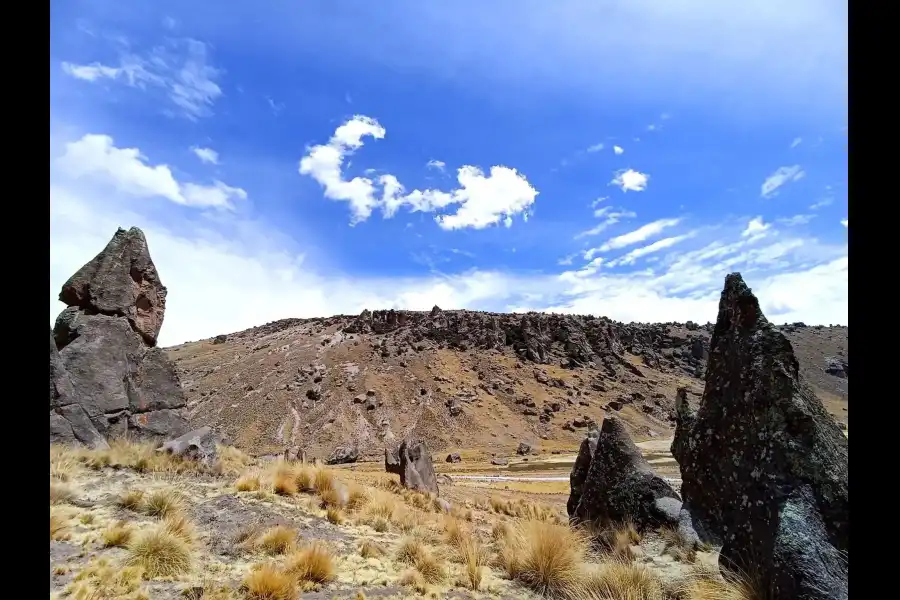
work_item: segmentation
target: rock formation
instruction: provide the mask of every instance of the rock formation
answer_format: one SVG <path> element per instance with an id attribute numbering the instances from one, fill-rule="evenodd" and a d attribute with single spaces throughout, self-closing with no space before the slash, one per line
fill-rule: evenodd
<path id="1" fill-rule="evenodd" d="M 174 367 L 162 350 L 155 346 L 164 315 L 166 293 L 149 253 L 143 232 L 136 227 L 127 231 L 119 229 L 105 249 L 83 267 L 64 284 L 59 299 L 69 305 L 58 317 L 51 335 L 50 362 L 50 442 L 79 442 L 92 446 L 104 446 L 107 439 L 128 435 L 134 438 L 162 438 L 180 435 L 189 429 L 184 415 L 185 399 Z"/>
<path id="2" fill-rule="evenodd" d="M 678 495 L 664 479 L 654 474 L 651 468 L 627 433 L 622 422 L 614 417 L 606 417 L 602 424 L 590 464 L 582 483 L 581 475 L 593 442 L 590 437 L 585 440 L 570 479 L 572 483 L 572 493 L 569 500 L 570 514 L 574 521 L 631 521 L 640 529 L 677 521 L 680 502 Z M 673 511 L 673 502 L 679 505 Z"/>
<path id="3" fill-rule="evenodd" d="M 583 488 L 597 445 L 599 434 L 599 430 L 591 430 L 582 442 L 570 475 L 570 496 L 567 502 L 567 511 L 569 515 L 574 515 L 583 492 Z"/>
<path id="4" fill-rule="evenodd" d="M 385 471 L 400 475 L 400 482 L 404 487 L 421 492 L 439 493 L 438 484 L 430 454 L 424 441 L 410 443 L 404 440 L 396 451 L 385 449 Z"/>
<path id="5" fill-rule="evenodd" d="M 684 505 L 696 520 L 722 539 L 721 564 L 755 574 L 770 585 L 769 598 L 811 600 L 848 598 L 847 556 L 849 548 L 848 441 L 820 401 L 800 379 L 797 360 L 790 342 L 763 316 L 757 300 L 738 273 L 727 275 L 709 351 L 705 391 L 695 412 L 682 392 L 677 397 L 677 427 L 671 450 L 681 468 Z"/>

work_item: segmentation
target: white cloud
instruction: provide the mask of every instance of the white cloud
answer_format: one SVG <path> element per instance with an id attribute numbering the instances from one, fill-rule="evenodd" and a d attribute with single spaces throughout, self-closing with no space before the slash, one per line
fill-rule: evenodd
<path id="1" fill-rule="evenodd" d="M 799 214 L 789 217 L 777 219 L 779 223 L 789 227 L 802 225 L 807 224 L 813 220 L 817 216 L 813 214 Z"/>
<path id="2" fill-rule="evenodd" d="M 835 198 L 828 196 L 826 196 L 809 206 L 809 210 L 817 210 L 833 203 Z"/>
<path id="3" fill-rule="evenodd" d="M 444 161 L 436 160 L 433 159 L 428 161 L 426 165 L 427 168 L 433 168 L 442 171 L 444 171 L 446 164 Z"/>
<path id="4" fill-rule="evenodd" d="M 64 73 L 82 81 L 95 82 L 102 80 L 117 80 L 137 88 L 156 87 L 164 89 L 170 101 L 178 107 L 178 114 L 193 120 L 199 117 L 212 115 L 211 107 L 223 93 L 217 81 L 222 72 L 208 64 L 208 50 L 206 44 L 191 38 L 172 42 L 169 49 L 160 45 L 147 58 L 131 54 L 121 55 L 118 66 L 104 65 L 98 62 L 85 65 L 64 62 L 60 65 Z"/>
<path id="5" fill-rule="evenodd" d="M 594 211 L 594 217 L 604 219 L 595 226 L 588 230 L 578 233 L 574 239 L 578 239 L 589 236 L 597 235 L 609 227 L 616 224 L 622 220 L 636 217 L 636 213 L 620 209 L 614 209 L 610 207 L 603 207 Z"/>
<path id="6" fill-rule="evenodd" d="M 618 145 L 614 145 L 613 148 L 614 152 L 616 155 L 620 155 L 624 153 L 624 149 Z"/>
<path id="7" fill-rule="evenodd" d="M 503 166 L 492 166 L 487 177 L 480 168 L 468 164 L 457 169 L 458 188 L 448 192 L 434 189 L 418 190 L 405 194 L 405 188 L 394 175 L 387 174 L 380 177 L 378 183 L 382 188 L 381 198 L 376 197 L 376 185 L 370 178 L 357 177 L 346 182 L 341 172 L 344 158 L 363 145 L 363 138 L 367 135 L 379 140 L 385 137 L 385 130 L 377 121 L 369 117 L 357 115 L 338 128 L 327 145 L 312 146 L 301 160 L 299 171 L 302 175 L 309 175 L 323 186 L 326 198 L 350 203 L 353 224 L 366 220 L 375 208 L 381 206 L 385 219 L 393 216 L 404 205 L 414 212 L 435 212 L 452 205 L 458 205 L 454 213 L 437 215 L 434 220 L 441 228 L 449 230 L 466 228 L 481 229 L 501 222 L 510 228 L 514 215 L 521 214 L 527 221 L 527 212 L 538 194 L 525 177 L 514 169 Z"/>
<path id="8" fill-rule="evenodd" d="M 849 219 L 844 219 L 840 221 L 841 225 L 845 227 L 846 228 L 848 228 Z"/>
<path id="9" fill-rule="evenodd" d="M 801 179 L 806 174 L 798 165 L 780 167 L 765 180 L 761 187 L 761 195 L 764 197 L 770 197 L 776 193 L 778 189 L 787 183 Z"/>
<path id="10" fill-rule="evenodd" d="M 202 208 L 232 209 L 236 200 L 247 199 L 247 193 L 242 189 L 229 186 L 219 181 L 208 187 L 192 183 L 182 184 L 176 180 L 169 166 L 163 164 L 151 166 L 138 148 L 119 148 L 114 145 L 114 140 L 107 135 L 87 134 L 77 141 L 66 144 L 64 154 L 55 161 L 61 172 L 73 178 L 92 178 L 113 186 L 120 192 L 137 197 L 162 197 L 178 204 Z"/>
<path id="11" fill-rule="evenodd" d="M 658 235 L 667 228 L 678 225 L 682 219 L 672 218 L 658 220 L 644 225 L 630 232 L 610 239 L 599 248 L 600 252 L 623 248 L 632 245 L 643 242 Z"/>
<path id="12" fill-rule="evenodd" d="M 630 169 L 617 172 L 614 178 L 609 185 L 615 185 L 621 188 L 623 192 L 632 191 L 645 191 L 649 177 L 649 175 Z"/>
<path id="13" fill-rule="evenodd" d="M 190 149 L 203 163 L 216 165 L 219 164 L 219 156 L 217 152 L 211 148 L 197 147 L 195 146 Z"/>
<path id="14" fill-rule="evenodd" d="M 765 236 L 767 231 L 771 228 L 771 224 L 764 223 L 762 216 L 757 216 L 749 221 L 746 227 L 742 233 L 742 237 L 746 237 L 752 239 L 757 239 Z"/>
<path id="15" fill-rule="evenodd" d="M 593 145 L 592 145 L 587 148 L 587 152 L 592 153 L 597 152 L 603 150 L 605 146 L 604 143 L 598 143 Z"/>
<path id="16" fill-rule="evenodd" d="M 790 148 L 794 148 L 798 146 L 802 143 L 803 139 L 799 137 L 795 137 L 797 138 L 794 138 L 790 145 Z"/>
<path id="17" fill-rule="evenodd" d="M 623 256 L 608 263 L 610 267 L 634 264 L 639 258 L 662 251 L 690 238 L 694 237 L 694 232 L 682 235 L 665 238 L 657 241 L 649 245 L 632 250 Z"/>

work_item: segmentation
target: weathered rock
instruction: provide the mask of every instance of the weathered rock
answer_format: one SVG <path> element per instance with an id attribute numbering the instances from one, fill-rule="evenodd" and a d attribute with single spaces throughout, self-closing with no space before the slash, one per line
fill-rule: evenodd
<path id="1" fill-rule="evenodd" d="M 680 464 L 684 502 L 696 521 L 722 538 L 721 565 L 753 573 L 770 584 L 770 598 L 808 600 L 847 599 L 849 534 L 848 441 L 815 395 L 800 379 L 797 360 L 789 341 L 769 323 L 761 311 L 758 302 L 737 272 L 726 277 L 710 347 L 705 389 L 698 409 L 694 412 L 682 391 L 676 399 L 677 427 L 671 450 Z"/>
<path id="2" fill-rule="evenodd" d="M 531 445 L 525 442 L 519 442 L 516 452 L 520 455 L 525 455 L 529 454 L 532 450 Z"/>
<path id="3" fill-rule="evenodd" d="M 451 463 L 459 463 L 462 461 L 461 457 L 459 453 L 450 453 L 452 454 L 448 454 L 446 458 L 446 462 Z"/>
<path id="4" fill-rule="evenodd" d="M 663 498 L 680 499 L 666 480 L 654 474 L 651 468 L 627 433 L 623 424 L 616 417 L 606 417 L 603 422 L 587 475 L 581 488 L 581 495 L 573 514 L 574 521 L 631 521 L 640 529 L 673 522 L 667 512 L 660 509 L 659 501 Z"/>
<path id="5" fill-rule="evenodd" d="M 218 334 L 213 340 L 213 344 L 222 344 L 227 342 L 229 337 L 225 334 Z"/>
<path id="6" fill-rule="evenodd" d="M 302 447 L 298 446 L 293 446 L 288 448 L 284 452 L 284 460 L 288 461 L 292 461 L 304 463 L 308 462 L 307 457 L 307 453 Z"/>
<path id="7" fill-rule="evenodd" d="M 64 364 L 58 352 L 52 330 L 50 336 L 49 379 L 49 383 L 50 409 L 74 402 L 75 395 L 75 391 Z"/>
<path id="8" fill-rule="evenodd" d="M 359 458 L 359 450 L 354 446 L 341 446 L 334 449 L 325 462 L 326 464 L 331 465 L 355 463 Z"/>
<path id="9" fill-rule="evenodd" d="M 492 458 L 490 462 L 492 465 L 497 466 L 507 466 L 508 464 L 508 459 L 504 458 Z"/>
<path id="10" fill-rule="evenodd" d="M 155 345 L 163 321 L 167 291 L 160 279 L 150 255 L 146 239 L 142 231 L 133 226 L 129 231 L 119 228 L 106 248 L 80 269 L 63 285 L 59 300 L 71 307 L 78 307 L 88 314 L 97 314 L 124 317 L 151 347 Z"/>
<path id="11" fill-rule="evenodd" d="M 840 357 L 825 357 L 825 372 L 839 378 L 844 379 L 849 377 L 849 368 L 848 361 Z"/>
<path id="12" fill-rule="evenodd" d="M 402 485 L 409 489 L 422 492 L 439 493 L 438 485 L 430 454 L 424 441 L 410 443 L 405 439 L 396 451 L 385 449 L 385 468 L 387 472 L 398 474 Z"/>
<path id="13" fill-rule="evenodd" d="M 582 442 L 572 470 L 570 474 L 570 494 L 567 504 L 567 511 L 569 515 L 574 515 L 583 491 L 583 486 L 589 470 L 597 445 L 599 434 L 599 430 L 591 430 Z"/>
<path id="14" fill-rule="evenodd" d="M 207 426 L 192 431 L 164 443 L 159 452 L 166 453 L 208 465 L 213 464 L 217 458 L 217 444 L 219 440 L 212 429 Z"/>

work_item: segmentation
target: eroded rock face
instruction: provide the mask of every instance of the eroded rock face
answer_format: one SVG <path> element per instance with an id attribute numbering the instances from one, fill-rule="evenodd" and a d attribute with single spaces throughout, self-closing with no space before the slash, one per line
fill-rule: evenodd
<path id="1" fill-rule="evenodd" d="M 354 446 L 350 446 L 348 445 L 335 448 L 326 460 L 325 463 L 331 465 L 355 463 L 359 458 L 359 450 Z"/>
<path id="2" fill-rule="evenodd" d="M 106 248 L 80 269 L 63 285 L 59 300 L 71 307 L 78 307 L 88 314 L 100 314 L 127 318 L 134 330 L 142 336 L 148 345 L 155 346 L 163 321 L 167 290 L 161 282 L 155 266 L 151 258 L 145 236 L 139 228 L 133 227 L 128 230 L 118 229 Z"/>
<path id="3" fill-rule="evenodd" d="M 631 521 L 640 529 L 677 522 L 677 509 L 673 512 L 670 504 L 661 500 L 670 499 L 680 503 L 679 496 L 664 479 L 654 474 L 651 468 L 627 433 L 623 424 L 616 417 L 607 417 L 603 421 L 590 464 L 580 490 L 581 494 L 571 515 L 575 521 L 614 521 L 618 522 Z M 590 450 L 591 442 L 589 437 L 586 441 L 585 457 Z M 576 484 L 580 477 L 571 477 Z M 580 456 L 582 460 L 581 469 L 586 458 Z M 573 486 L 576 497 L 578 490 Z M 574 500 L 570 494 L 570 504 Z"/>
<path id="4" fill-rule="evenodd" d="M 396 451 L 385 449 L 385 470 L 390 473 L 398 474 L 402 485 L 410 489 L 422 492 L 439 493 L 438 484 L 430 454 L 424 441 L 410 442 L 404 440 Z"/>
<path id="5" fill-rule="evenodd" d="M 759 303 L 737 272 L 727 276 L 711 341 L 704 394 L 695 412 L 681 392 L 677 399 L 677 427 L 671 451 L 681 467 L 683 500 L 695 518 L 722 538 L 721 564 L 755 573 L 771 584 L 770 598 L 810 600 L 847 599 L 847 556 L 849 548 L 848 441 L 836 423 L 826 412 L 821 402 L 800 379 L 797 360 L 789 341 L 771 325 L 760 310 Z"/>
<path id="6" fill-rule="evenodd" d="M 107 439 L 128 435 L 138 439 L 174 437 L 183 434 L 188 428 L 184 414 L 185 398 L 174 366 L 155 344 L 163 320 L 166 294 L 149 254 L 143 233 L 137 227 L 127 231 L 119 229 L 105 249 L 66 282 L 60 295 L 61 300 L 71 305 L 58 316 L 50 341 L 50 379 L 51 441 L 79 442 L 92 446 L 104 446 Z"/>
<path id="7" fill-rule="evenodd" d="M 574 515 L 583 492 L 583 488 L 597 445 L 599 434 L 599 430 L 591 430 L 582 442 L 570 475 L 570 496 L 567 502 L 567 511 L 569 515 Z"/>

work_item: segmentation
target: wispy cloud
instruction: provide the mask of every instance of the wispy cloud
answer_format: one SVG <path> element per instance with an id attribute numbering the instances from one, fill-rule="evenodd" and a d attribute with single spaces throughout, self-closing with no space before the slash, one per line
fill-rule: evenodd
<path id="1" fill-rule="evenodd" d="M 644 225 L 635 230 L 619 236 L 611 238 L 601 246 L 588 250 L 584 255 L 585 260 L 590 260 L 599 253 L 623 248 L 643 242 L 657 236 L 665 229 L 679 224 L 681 220 L 676 218 L 669 218 L 655 221 Z"/>
<path id="2" fill-rule="evenodd" d="M 191 150 L 202 163 L 217 165 L 219 164 L 219 157 L 218 152 L 210 148 L 192 146 Z"/>
<path id="3" fill-rule="evenodd" d="M 594 211 L 594 216 L 603 220 L 593 227 L 576 235 L 574 239 L 597 235 L 612 226 L 618 223 L 622 220 L 636 217 L 636 213 L 621 209 L 614 209 L 611 207 L 603 207 Z"/>
<path id="4" fill-rule="evenodd" d="M 765 236 L 767 232 L 771 228 L 771 224 L 764 223 L 762 216 L 757 216 L 749 221 L 746 227 L 742 233 L 742 237 L 749 238 L 755 240 Z"/>
<path id="5" fill-rule="evenodd" d="M 803 141 L 801 137 L 798 137 L 794 138 L 790 145 L 791 150 L 792 149 L 800 145 Z"/>
<path id="6" fill-rule="evenodd" d="M 778 223 L 789 227 L 802 225 L 810 223 L 817 215 L 812 214 L 800 214 L 789 217 L 777 219 Z"/>
<path id="7" fill-rule="evenodd" d="M 612 267 L 630 265 L 635 263 L 639 258 L 662 251 L 688 239 L 694 237 L 695 233 L 689 233 L 683 235 L 666 238 L 657 241 L 651 244 L 633 250 L 629 252 L 621 257 L 609 262 L 608 266 Z"/>
<path id="8" fill-rule="evenodd" d="M 799 165 L 787 166 L 779 167 L 776 171 L 766 178 L 761 187 L 761 196 L 766 197 L 770 197 L 777 193 L 780 188 L 787 183 L 801 179 L 805 174 Z"/>
<path id="9" fill-rule="evenodd" d="M 164 90 L 168 98 L 177 108 L 173 113 L 192 120 L 212 114 L 212 106 L 223 93 L 217 81 L 223 72 L 208 63 L 208 47 L 202 42 L 190 38 L 171 42 L 168 46 L 159 46 L 147 57 L 131 54 L 123 54 L 115 67 L 97 62 L 82 65 L 66 62 L 61 63 L 62 72 L 82 81 L 95 83 L 104 80 L 118 81 L 135 88 L 159 88 Z"/>
<path id="10" fill-rule="evenodd" d="M 443 172 L 445 170 L 446 164 L 444 161 L 436 160 L 432 159 L 427 162 L 426 165 L 427 168 L 432 168 Z"/>
<path id="11" fill-rule="evenodd" d="M 632 191 L 639 192 L 645 190 L 649 179 L 649 175 L 629 168 L 616 173 L 610 184 L 618 186 L 623 192 Z"/>
<path id="12" fill-rule="evenodd" d="M 72 178 L 91 178 L 113 186 L 120 192 L 137 197 L 161 197 L 177 204 L 199 208 L 233 209 L 236 201 L 245 200 L 248 194 L 242 189 L 230 186 L 217 180 L 211 185 L 201 185 L 189 182 L 183 183 L 176 180 L 169 166 L 162 164 L 151 166 L 147 158 L 136 148 L 117 148 L 109 135 L 86 134 L 78 141 L 67 143 L 64 154 L 55 161 L 61 172 Z"/>
<path id="13" fill-rule="evenodd" d="M 604 143 L 598 143 L 588 147 L 586 150 L 587 152 L 592 153 L 598 152 L 604 149 L 605 146 Z"/>
<path id="14" fill-rule="evenodd" d="M 366 177 L 356 177 L 350 180 L 343 179 L 342 167 L 344 159 L 363 146 L 363 138 L 383 139 L 386 130 L 373 118 L 358 114 L 337 128 L 328 143 L 311 147 L 299 163 L 299 173 L 313 178 L 324 188 L 324 196 L 332 200 L 349 202 L 351 210 L 351 225 L 367 220 L 376 207 L 380 207 L 385 218 L 390 218 L 403 206 L 414 212 L 435 212 L 455 205 L 455 213 L 436 215 L 435 220 L 440 227 L 448 230 L 468 228 L 480 229 L 503 222 L 506 227 L 511 227 L 514 215 L 521 215 L 524 221 L 528 219 L 528 211 L 538 194 L 524 176 L 511 167 L 493 166 L 487 176 L 479 167 L 464 165 L 457 170 L 458 188 L 448 192 L 435 189 L 415 190 L 407 194 L 405 188 L 393 174 L 383 174 L 376 182 Z"/>

